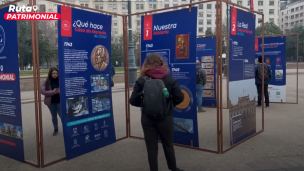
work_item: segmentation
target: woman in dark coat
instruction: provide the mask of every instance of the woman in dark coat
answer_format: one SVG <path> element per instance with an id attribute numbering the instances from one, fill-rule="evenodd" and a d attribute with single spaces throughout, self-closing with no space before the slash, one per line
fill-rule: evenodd
<path id="1" fill-rule="evenodd" d="M 165 65 L 163 59 L 159 55 L 155 53 L 151 53 L 146 57 L 145 61 L 141 70 L 140 76 L 137 80 L 134 86 L 132 94 L 130 98 L 130 104 L 137 107 L 141 107 L 142 103 L 143 93 L 142 95 L 143 88 L 145 81 L 144 76 L 148 76 L 152 79 L 162 79 L 169 93 L 169 97 L 168 101 L 174 105 L 170 105 L 168 112 L 164 119 L 160 120 L 154 120 L 150 118 L 142 112 L 141 118 L 141 122 L 144 134 L 145 140 L 148 156 L 150 171 L 158 171 L 158 161 L 157 157 L 158 153 L 158 137 L 162 138 L 161 139 L 167 162 L 168 168 L 173 171 L 182 171 L 176 165 L 175 153 L 173 145 L 173 108 L 184 100 L 184 96 L 175 78 L 168 74 L 168 69 Z"/>

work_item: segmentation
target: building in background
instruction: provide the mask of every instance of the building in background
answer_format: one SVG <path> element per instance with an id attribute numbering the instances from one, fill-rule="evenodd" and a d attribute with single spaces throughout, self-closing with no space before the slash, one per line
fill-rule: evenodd
<path id="1" fill-rule="evenodd" d="M 298 1 L 287 4 L 280 12 L 280 22 L 281 20 L 280 28 L 285 34 L 287 30 L 289 30 L 298 25 L 303 25 L 304 15 L 304 0 L 298 0 Z"/>

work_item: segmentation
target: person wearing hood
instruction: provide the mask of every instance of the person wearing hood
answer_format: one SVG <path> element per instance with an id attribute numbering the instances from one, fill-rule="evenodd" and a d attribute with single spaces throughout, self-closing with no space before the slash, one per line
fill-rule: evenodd
<path id="1" fill-rule="evenodd" d="M 136 81 L 130 99 L 130 105 L 138 107 L 142 107 L 143 91 L 144 85 L 146 81 L 144 76 L 148 76 L 152 79 L 162 79 L 167 90 L 169 94 L 168 102 L 174 105 L 169 105 L 168 112 L 165 117 L 161 120 L 156 120 L 158 121 L 152 119 L 141 110 L 141 122 L 144 134 L 145 140 L 148 156 L 150 171 L 158 171 L 158 137 L 160 137 L 167 162 L 168 168 L 172 171 L 182 171 L 181 169 L 177 168 L 176 163 L 175 153 L 173 145 L 173 110 L 175 106 L 181 103 L 184 99 L 184 95 L 182 92 L 176 79 L 171 76 L 168 72 L 169 71 L 163 60 L 159 55 L 155 53 L 150 53 L 146 58 L 142 67 L 139 78 Z"/>
<path id="2" fill-rule="evenodd" d="M 201 67 L 201 64 L 199 60 L 196 60 L 196 86 L 197 102 L 198 112 L 205 112 L 204 108 L 203 110 L 202 107 L 202 98 L 204 87 L 206 83 L 206 74 L 205 70 Z"/>

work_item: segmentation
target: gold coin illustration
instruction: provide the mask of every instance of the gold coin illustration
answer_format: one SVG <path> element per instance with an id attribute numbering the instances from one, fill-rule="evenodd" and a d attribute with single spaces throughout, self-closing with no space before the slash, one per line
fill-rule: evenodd
<path id="1" fill-rule="evenodd" d="M 176 106 L 178 109 L 184 109 L 188 107 L 190 103 L 190 96 L 186 91 L 182 89 L 183 90 L 181 90 L 184 95 L 184 99 L 183 102 Z"/>
<path id="2" fill-rule="evenodd" d="M 105 47 L 101 45 L 96 45 L 98 46 L 95 46 L 91 53 L 91 62 L 93 67 L 98 71 L 102 71 L 106 69 L 108 65 L 109 61 L 109 55 L 108 51 Z"/>

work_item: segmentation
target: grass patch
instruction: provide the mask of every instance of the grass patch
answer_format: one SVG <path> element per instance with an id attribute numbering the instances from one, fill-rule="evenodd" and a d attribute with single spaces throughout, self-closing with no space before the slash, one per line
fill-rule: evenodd
<path id="1" fill-rule="evenodd" d="M 24 70 L 26 71 L 21 71 L 19 72 L 20 76 L 20 77 L 25 76 L 33 76 L 33 71 L 29 70 L 30 71 Z M 115 69 L 116 73 L 123 72 L 124 72 L 124 68 L 122 67 L 115 67 Z M 48 74 L 48 70 L 40 70 L 40 75 L 42 76 L 46 76 Z M 140 68 L 141 67 L 138 67 L 138 72 Z"/>
<path id="2" fill-rule="evenodd" d="M 25 76 L 33 76 L 33 71 L 21 71 L 19 72 L 20 76 L 20 77 Z M 40 73 L 41 76 L 46 76 L 48 74 L 48 70 L 41 70 Z"/>

